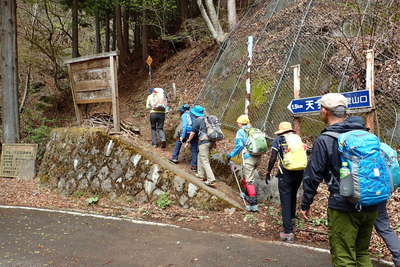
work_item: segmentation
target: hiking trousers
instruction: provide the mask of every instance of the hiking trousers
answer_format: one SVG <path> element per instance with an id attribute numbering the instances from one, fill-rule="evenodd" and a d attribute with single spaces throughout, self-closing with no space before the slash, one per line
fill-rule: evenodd
<path id="1" fill-rule="evenodd" d="M 328 208 L 328 222 L 330 249 L 333 265 L 336 267 L 371 267 L 373 266 L 371 262 L 368 249 L 369 247 L 372 231 L 378 213 L 377 211 L 367 212 L 345 212 Z"/>
<path id="2" fill-rule="evenodd" d="M 192 154 L 191 162 L 191 166 L 193 167 L 197 167 L 198 155 L 199 151 L 198 138 L 196 137 L 192 139 L 190 143 L 191 145 L 191 156 Z M 179 138 L 176 142 L 173 154 L 172 155 L 172 159 L 178 160 L 181 148 L 183 143 L 186 142 L 187 138 L 186 138 L 181 142 Z"/>
<path id="3" fill-rule="evenodd" d="M 386 201 L 378 205 L 378 216 L 375 222 L 375 229 L 376 231 L 384 241 L 387 247 L 391 253 L 394 264 L 396 266 L 400 265 L 400 239 L 390 226 L 389 218 L 386 207 Z"/>
<path id="4" fill-rule="evenodd" d="M 201 179 L 202 178 L 206 177 L 209 182 L 215 181 L 215 177 L 211 168 L 209 159 L 209 155 L 210 149 L 212 144 L 210 143 L 199 144 L 198 163 L 198 175 Z"/>
<path id="5" fill-rule="evenodd" d="M 161 112 L 151 112 L 150 115 L 151 133 L 152 141 L 152 145 L 157 145 L 158 143 L 158 137 L 161 143 L 166 141 L 166 139 L 164 131 L 165 113 Z"/>
<path id="6" fill-rule="evenodd" d="M 297 193 L 300 186 L 302 182 L 303 176 L 303 171 L 289 171 L 283 168 L 280 169 L 284 172 L 278 175 L 278 188 L 280 197 L 281 207 L 281 211 L 283 226 L 284 233 L 288 234 L 293 232 L 293 219 L 295 219 L 296 211 L 297 197 Z"/>
<path id="7" fill-rule="evenodd" d="M 256 169 L 258 166 L 260 162 L 261 156 L 250 156 L 249 158 L 243 159 L 243 178 L 246 180 L 247 184 L 251 185 L 254 184 L 255 179 Z"/>

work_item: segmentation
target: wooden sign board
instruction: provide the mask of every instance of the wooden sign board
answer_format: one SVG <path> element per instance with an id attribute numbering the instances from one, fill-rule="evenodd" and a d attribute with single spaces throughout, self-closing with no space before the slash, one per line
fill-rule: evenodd
<path id="1" fill-rule="evenodd" d="M 68 67 L 70 81 L 75 110 L 78 122 L 80 125 L 82 122 L 82 114 L 80 109 L 80 105 L 94 103 L 111 102 L 112 104 L 114 127 L 115 131 L 120 131 L 120 121 L 118 95 L 117 66 L 117 52 L 110 52 L 101 54 L 70 59 L 65 61 Z"/>
<path id="2" fill-rule="evenodd" d="M 11 177 L 25 179 L 25 180 L 35 178 L 35 162 L 37 153 L 38 145 L 36 144 L 2 144 L 2 151 L 0 163 L 0 177 Z"/>

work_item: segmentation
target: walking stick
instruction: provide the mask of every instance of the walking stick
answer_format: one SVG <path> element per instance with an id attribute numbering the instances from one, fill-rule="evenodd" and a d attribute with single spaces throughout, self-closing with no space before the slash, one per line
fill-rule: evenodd
<path id="1" fill-rule="evenodd" d="M 235 166 L 233 162 L 230 161 L 229 163 L 230 167 L 231 170 L 234 175 L 236 181 L 238 186 L 238 188 L 240 192 L 240 196 L 243 201 L 245 207 L 247 206 L 246 202 L 244 198 L 244 194 L 242 190 L 241 189 L 240 184 L 237 177 L 236 172 Z"/>

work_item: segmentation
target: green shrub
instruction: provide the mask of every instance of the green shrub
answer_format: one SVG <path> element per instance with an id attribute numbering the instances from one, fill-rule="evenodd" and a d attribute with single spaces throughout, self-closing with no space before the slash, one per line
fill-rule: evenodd
<path id="1" fill-rule="evenodd" d="M 156 204 L 159 208 L 164 209 L 171 205 L 172 201 L 169 198 L 169 197 L 168 193 L 162 193 L 156 201 Z"/>

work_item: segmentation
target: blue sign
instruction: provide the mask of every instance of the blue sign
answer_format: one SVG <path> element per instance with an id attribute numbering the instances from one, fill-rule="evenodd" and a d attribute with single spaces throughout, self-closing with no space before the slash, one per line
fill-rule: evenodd
<path id="1" fill-rule="evenodd" d="M 319 112 L 320 108 L 320 102 L 321 96 L 317 96 L 315 97 L 304 98 L 298 99 L 293 99 L 289 104 L 287 108 L 294 114 L 310 113 L 315 112 Z M 358 91 L 340 93 L 347 98 L 348 102 L 348 108 L 350 109 L 367 108 L 371 108 L 371 102 L 369 90 L 364 90 Z"/>

